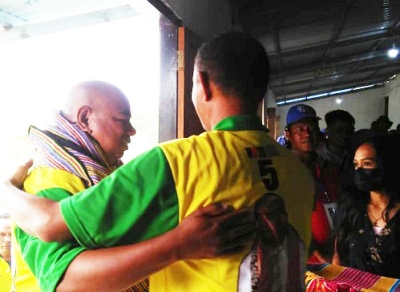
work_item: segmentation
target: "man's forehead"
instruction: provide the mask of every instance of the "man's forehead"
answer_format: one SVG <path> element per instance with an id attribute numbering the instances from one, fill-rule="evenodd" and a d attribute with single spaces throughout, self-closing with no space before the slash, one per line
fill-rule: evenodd
<path id="1" fill-rule="evenodd" d="M 299 120 L 299 121 L 292 124 L 292 126 L 297 127 L 307 125 L 318 125 L 318 120 L 317 120 L 313 118 L 306 118 Z"/>
<path id="2" fill-rule="evenodd" d="M 131 112 L 130 107 L 129 105 L 114 103 L 112 103 L 107 106 L 108 105 L 104 104 L 99 107 L 97 107 L 97 109 L 105 114 L 109 115 L 110 117 L 115 116 L 119 116 L 125 118 L 130 118 L 131 116 Z"/>
<path id="3" fill-rule="evenodd" d="M 0 219 L 0 232 L 6 232 L 10 231 L 11 227 L 11 223 L 10 219 Z"/>
<path id="4" fill-rule="evenodd" d="M 350 122 L 342 120 L 339 120 L 335 121 L 328 126 L 328 127 L 335 128 L 350 128 L 354 129 L 354 125 Z"/>
<path id="5" fill-rule="evenodd" d="M 128 118 L 132 117 L 131 116 L 131 112 L 130 109 L 124 109 L 121 111 L 119 111 L 119 114 Z"/>

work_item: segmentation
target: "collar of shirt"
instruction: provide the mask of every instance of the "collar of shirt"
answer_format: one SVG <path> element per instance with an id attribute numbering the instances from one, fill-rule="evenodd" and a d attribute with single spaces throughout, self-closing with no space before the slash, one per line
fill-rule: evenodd
<path id="1" fill-rule="evenodd" d="M 260 131 L 269 132 L 269 131 L 266 127 L 262 125 L 260 118 L 258 116 L 250 115 L 240 115 L 238 116 L 232 116 L 225 118 L 216 124 L 213 130 L 228 130 L 232 131 L 249 130 L 256 130 Z"/>

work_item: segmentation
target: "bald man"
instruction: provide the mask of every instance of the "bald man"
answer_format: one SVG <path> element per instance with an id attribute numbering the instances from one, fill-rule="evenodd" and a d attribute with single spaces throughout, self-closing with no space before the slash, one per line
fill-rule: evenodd
<path id="1" fill-rule="evenodd" d="M 13 247 L 16 258 L 16 268 L 14 282 L 17 291 L 54 291 L 58 286 L 57 291 L 93 291 L 90 287 L 90 283 L 100 283 L 106 279 L 111 283 L 116 282 L 125 288 L 146 277 L 151 272 L 181 259 L 214 256 L 234 248 L 240 247 L 248 236 L 240 237 L 241 231 L 236 232 L 239 236 L 238 241 L 227 247 L 224 242 L 233 238 L 222 229 L 210 230 L 210 226 L 221 226 L 230 220 L 242 220 L 245 226 L 248 219 L 240 213 L 234 218 L 230 210 L 222 206 L 215 205 L 200 210 L 186 221 L 186 227 L 173 229 L 170 233 L 140 244 L 105 250 L 88 251 L 73 240 L 63 243 L 46 243 L 25 233 L 18 226 L 14 230 L 14 242 Z M 130 141 L 130 137 L 136 133 L 130 122 L 131 114 L 129 101 L 122 91 L 114 85 L 101 81 L 87 81 L 78 84 L 69 92 L 63 109 L 55 113 L 53 122 L 45 129 L 30 126 L 29 137 L 38 154 L 33 169 L 25 181 L 24 188 L 29 193 L 55 200 L 60 200 L 98 183 L 122 164 L 120 160 Z M 130 291 L 147 291 L 148 281 L 141 281 Z M 111 291 L 105 283 L 102 291 Z M 139 272 L 133 277 L 132 269 Z"/>

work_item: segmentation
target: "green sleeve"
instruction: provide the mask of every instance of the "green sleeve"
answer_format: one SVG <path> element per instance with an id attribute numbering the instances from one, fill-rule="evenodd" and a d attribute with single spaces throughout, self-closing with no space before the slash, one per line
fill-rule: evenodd
<path id="1" fill-rule="evenodd" d="M 88 248 L 105 247 L 139 242 L 162 234 L 178 225 L 179 221 L 179 211 L 177 195 L 171 171 L 165 156 L 160 147 L 156 147 L 120 167 L 108 177 L 104 179 L 98 184 L 75 195 L 61 201 L 60 206 L 62 214 L 71 232 L 81 245 Z"/>
<path id="2" fill-rule="evenodd" d="M 16 226 L 15 235 L 20 246 L 23 257 L 25 261 L 35 276 L 42 291 L 55 291 L 56 287 L 72 260 L 80 253 L 86 249 L 82 247 L 74 240 L 73 240 L 60 244 L 56 242 L 47 243 L 42 241 L 35 237 L 29 235 Z M 37 195 L 59 201 L 70 196 L 72 194 L 63 189 L 53 188 L 38 192 Z"/>

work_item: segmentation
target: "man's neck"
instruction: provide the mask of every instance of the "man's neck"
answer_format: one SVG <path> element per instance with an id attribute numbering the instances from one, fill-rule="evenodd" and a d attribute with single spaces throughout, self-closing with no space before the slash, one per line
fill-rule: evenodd
<path id="1" fill-rule="evenodd" d="M 300 159 L 303 164 L 314 174 L 316 170 L 316 168 L 318 161 L 318 157 L 315 151 L 307 152 L 301 152 L 294 150 L 293 151 Z"/>
<path id="2" fill-rule="evenodd" d="M 226 97 L 220 94 L 219 94 L 217 98 L 214 98 L 213 105 L 208 108 L 208 114 L 205 118 L 207 119 L 209 126 L 209 130 L 213 129 L 220 121 L 228 117 L 234 116 L 245 115 L 257 115 L 256 108 L 251 107 L 243 101 L 239 99 L 232 98 Z"/>

